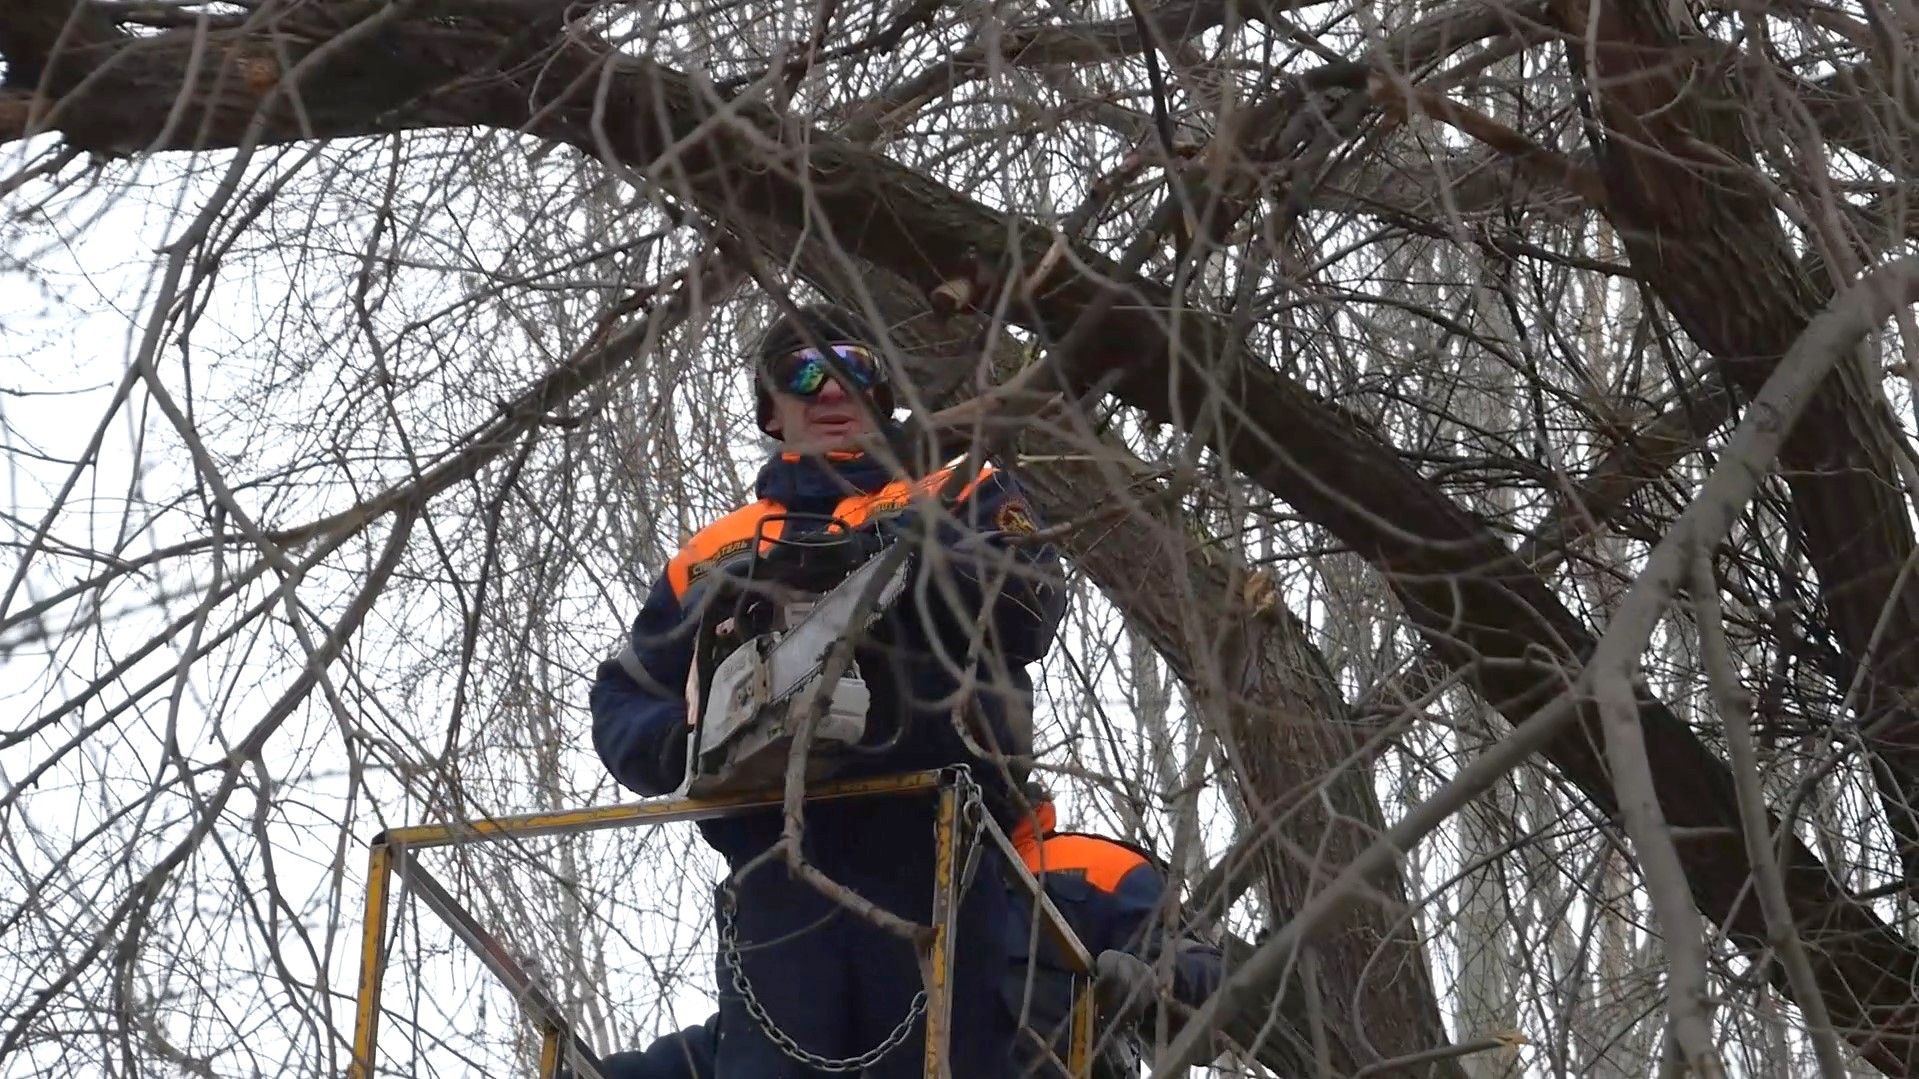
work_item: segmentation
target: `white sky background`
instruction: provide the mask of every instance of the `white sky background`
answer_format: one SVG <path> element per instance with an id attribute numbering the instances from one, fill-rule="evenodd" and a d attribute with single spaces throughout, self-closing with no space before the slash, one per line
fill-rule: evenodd
<path id="1" fill-rule="evenodd" d="M 46 304 L 21 274 L 11 273 L 3 294 L 11 392 L 26 395 L 6 399 L 13 506 L 34 519 L 49 505 L 65 470 L 25 459 L 22 448 L 56 461 L 77 457 L 128 362 L 146 315 L 138 292 L 153 281 L 151 255 L 198 210 L 208 183 L 166 184 L 144 198 L 119 199 L 87 231 L 37 254 L 32 270 L 55 286 L 63 302 Z M 352 777 L 339 732 L 325 710 L 304 707 L 267 748 L 268 771 L 300 796 L 276 801 L 268 828 L 278 890 L 314 939 L 280 950 L 290 970 L 270 970 L 260 940 L 287 940 L 278 932 L 181 920 L 179 952 L 227 958 L 230 996 L 267 998 L 250 976 L 312 983 L 317 969 L 335 993 L 334 1019 L 349 1031 L 365 839 L 383 826 L 426 818 L 380 770 Z M 197 397 L 216 416 L 231 409 L 233 438 L 209 437 L 209 448 L 235 476 L 277 467 L 299 472 L 319 449 L 300 429 L 326 410 L 333 369 L 280 336 L 298 316 L 270 251 L 224 281 L 195 333 Z M 160 764 L 157 751 L 171 731 L 190 759 L 216 759 L 240 729 L 260 715 L 302 660 L 282 631 L 220 652 L 197 671 L 172 713 L 165 699 L 148 699 L 118 737 L 95 738 L 37 783 L 15 811 L 13 838 L 45 832 L 51 853 L 117 809 L 115 792 L 139 793 Z M 186 516 L 154 506 L 184 493 L 181 444 L 137 395 L 134 407 L 121 413 L 54 533 L 58 540 L 105 550 L 128 528 L 123 554 L 135 554 L 204 533 Z M 11 714 L 34 717 L 113 660 L 117 641 L 144 641 L 157 613 L 173 618 L 198 595 L 211 563 L 202 558 L 190 573 L 116 588 L 104 606 L 133 610 L 107 637 L 49 655 L 29 642 L 8 651 L 4 673 Z M 274 528 L 319 518 L 404 475 L 404 462 L 368 461 L 334 473 L 330 486 L 300 480 L 265 499 L 241 496 L 259 520 Z M 369 620 L 354 661 L 362 674 L 415 676 L 406 669 L 408 652 L 423 657 L 452 632 L 442 612 L 388 601 Z M 404 718 L 395 734 L 427 745 L 445 724 L 450 690 L 428 670 L 424 684 L 340 688 L 359 723 Z M 617 797 L 597 768 L 581 706 L 562 721 L 567 763 L 590 801 Z M 625 842 L 646 859 L 634 871 L 655 879 L 676 863 L 704 870 L 688 827 Z M 127 840 L 149 860 L 178 835 L 182 806 L 173 798 L 126 826 Z M 406 420 L 414 435 L 471 421 L 450 407 L 458 398 L 428 378 Z M 307 602 L 333 603 L 365 568 L 369 551 L 349 549 L 301 593 Z M 77 560 L 42 559 L 21 592 L 26 602 L 69 582 L 84 568 Z M 448 988 L 471 986 L 476 971 L 444 957 L 425 972 L 435 1005 L 449 1005 Z M 102 915 L 93 898 L 77 896 L 47 912 L 38 931 L 52 934 L 70 919 L 78 930 Z M 0 754 L 8 790 L 21 781 L 52 741 L 40 738 Z M 473 785 L 478 813 L 541 808 L 529 797 Z M 287 1044 L 317 1047 L 293 1031 L 247 1039 L 263 1061 L 285 1060 Z M 236 834 L 246 827 L 254 799 L 242 793 L 225 815 Z M 410 972 L 396 963 L 387 1005 L 405 1004 Z M 263 865 L 257 845 L 236 872 L 257 888 Z M 177 660 L 178 639 L 137 670 L 149 674 Z M 404 1030 L 389 1024 L 387 1059 L 405 1058 Z M 603 610 L 581 621 L 601 637 L 618 632 Z M 469 1032 L 471 1021 L 450 1008 L 441 1030 Z M 326 246 L 322 221 L 310 223 L 308 252 Z M 649 1018 L 635 1010 L 618 1027 L 627 1035 Z M 635 985 L 626 999 L 645 1002 L 659 991 Z M 703 969 L 695 992 L 677 991 L 682 1003 L 707 991 Z M 247 414 L 270 385 L 269 411 Z M 345 819 L 351 842 L 340 852 L 338 822 Z M 173 192 L 185 197 L 184 215 L 166 205 Z M 167 159 L 147 171 L 175 172 L 178 159 Z M 48 855 L 26 854 L 25 864 L 43 869 Z M 72 719 L 53 727 L 62 739 L 77 726 Z M 74 395 L 72 387 L 98 383 L 107 389 Z M 210 844 L 194 862 L 218 861 Z M 168 380 L 179 386 L 180 369 L 169 361 Z M 695 1021 L 706 1013 L 689 1009 L 676 1020 Z M 650 943 L 646 950 L 661 957 L 673 949 Z M 30 526 L 15 522 L 17 544 Z M 143 610 L 167 591 L 175 598 Z M 584 682 L 571 693 L 584 705 Z"/>
<path id="2" fill-rule="evenodd" d="M 620 801 L 591 749 L 584 681 L 677 537 L 739 501 L 760 458 L 749 406 L 737 388 L 723 417 L 699 402 L 700 387 L 735 354 L 730 321 L 705 328 L 699 353 L 681 343 L 641 358 L 577 434 L 544 433 L 505 507 L 493 602 L 510 614 L 483 618 L 469 685 L 456 678 L 483 517 L 513 454 L 439 498 L 349 655 L 274 736 L 204 843 L 165 893 L 131 992 L 153 1027 L 137 1052 L 156 1063 L 173 1047 L 244 1045 L 211 1061 L 217 1075 L 277 1074 L 291 1055 L 331 1074 L 343 1070 L 357 962 L 366 837 L 394 823 Z M 374 185 L 342 183 L 342 162 L 373 171 L 392 163 L 392 143 L 369 141 L 260 155 L 287 186 L 228 251 L 187 350 L 166 339 L 158 362 L 228 478 L 276 477 L 237 496 L 260 523 L 275 529 L 317 520 L 402 479 L 577 344 L 603 301 L 677 266 L 682 251 L 635 255 L 639 219 L 613 216 L 569 151 L 529 161 L 528 146 L 484 135 L 408 137 L 391 221 L 369 204 Z M 138 875 L 179 842 L 192 806 L 218 782 L 214 772 L 141 803 L 174 747 L 190 761 L 217 762 L 291 681 L 304 655 L 281 610 L 196 663 L 189 678 L 140 698 L 23 787 L 36 766 L 141 685 L 165 675 L 195 641 L 191 627 L 134 665 L 102 697 L 0 754 L 6 840 L 0 985 L 15 1000 L 79 952 Z M 151 318 L 161 248 L 199 213 L 227 158 L 160 158 L 8 228 L 0 285 L 0 413 L 9 460 L 6 575 L 103 416 Z M 471 906 L 579 991 L 589 1040 L 616 1049 L 702 1018 L 711 1010 L 710 857 L 689 825 L 427 859 Z M 67 633 L 92 596 L 0 634 L 0 731 L 44 715 L 258 555 L 238 539 L 216 558 L 202 552 L 118 581 L 97 604 L 112 616 L 104 632 Z M 477 1075 L 532 1047 L 512 1005 L 451 939 L 396 903 L 400 932 L 387 986 L 381 1065 L 395 1074 Z M 184 446 L 142 391 L 118 411 L 51 533 L 57 544 L 129 558 L 207 535 L 209 497 L 193 487 Z M 1110 608 L 1083 591 L 1041 702 L 1053 741 L 1086 740 L 1076 764 L 1131 777 L 1151 772 L 1133 713 L 1133 672 Z M 315 635 L 336 618 L 387 540 L 384 524 L 332 554 L 298 589 Z M 367 296 L 391 396 L 374 383 L 353 300 L 369 231 L 380 227 L 389 263 Z M 0 619 L 98 569 L 96 561 L 55 548 L 37 558 Z M 41 1045 L 0 1064 L 0 1076 L 60 1074 L 71 1053 L 116 1062 L 120 1044 L 96 1039 L 82 1047 Z M 1392 755 L 1378 778 L 1389 821 L 1446 777 Z M 1060 780 L 1066 811 L 1088 828 L 1123 828 L 1113 800 Z M 1443 889 L 1460 868 L 1453 829 L 1417 853 L 1415 881 Z M 1442 993 L 1461 964 L 1442 917 L 1456 901 L 1443 894 L 1426 927 Z M 512 281 L 520 265 L 579 249 L 617 252 L 531 285 Z M 457 808 L 434 767 L 463 688 Z M 1546 873 L 1592 856 L 1590 829 L 1528 855 Z M 1328 585 L 1301 573 L 1286 580 L 1290 600 L 1324 629 Z M 1215 793 L 1201 809 L 1212 852 L 1231 839 L 1231 816 Z M 236 605 L 274 603 L 270 574 L 208 621 L 208 633 L 231 626 Z M 1417 731 L 1414 752 L 1445 760 L 1455 735 Z M 76 996 L 96 1004 L 113 999 L 97 964 Z M 1572 898 L 1567 931 L 1585 934 L 1593 912 Z M 1513 907 L 1539 900 L 1536 880 L 1510 884 Z M 1383 315 L 1358 307 L 1340 314 L 1346 328 Z M 51 870 L 53 883 L 23 907 L 31 880 Z M 9 213 L 36 200 L 32 186 L 7 198 Z M 1171 822 L 1155 817 L 1149 830 L 1165 851 Z M 58 867 L 75 836 L 105 830 Z M 6 968 L 16 956 L 43 956 L 39 969 Z M 1514 989 L 1528 1001 L 1550 997 L 1551 986 Z M 10 148 L 8 170 L 41 147 Z M 492 172 L 474 167 L 504 146 Z M 323 1010 L 335 1031 L 307 1025 Z"/>

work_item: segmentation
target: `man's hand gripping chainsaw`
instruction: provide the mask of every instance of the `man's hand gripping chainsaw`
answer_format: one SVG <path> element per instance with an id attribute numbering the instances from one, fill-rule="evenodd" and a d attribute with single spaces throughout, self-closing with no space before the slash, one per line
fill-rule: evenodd
<path id="1" fill-rule="evenodd" d="M 686 793 L 691 796 L 776 786 L 783 776 L 793 739 L 808 708 L 820 711 L 808 755 L 808 782 L 828 777 L 865 738 L 869 694 L 850 656 L 835 657 L 836 646 L 855 640 L 887 610 L 905 586 L 910 570 L 907 545 L 877 530 L 837 527 L 764 542 L 764 528 L 755 537 L 756 556 L 745 575 L 723 581 L 699 627 L 688 704 L 691 721 L 686 758 Z"/>

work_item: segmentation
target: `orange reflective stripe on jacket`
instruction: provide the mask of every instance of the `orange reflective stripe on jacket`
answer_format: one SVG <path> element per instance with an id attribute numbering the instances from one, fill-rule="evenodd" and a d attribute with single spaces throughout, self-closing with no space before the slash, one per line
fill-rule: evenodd
<path id="1" fill-rule="evenodd" d="M 695 534 L 671 560 L 667 570 L 669 581 L 676 598 L 683 599 L 690 585 L 721 562 L 748 549 L 765 518 L 783 511 L 777 502 L 760 500 L 732 512 Z M 777 539 L 784 525 L 782 520 L 767 523 L 762 535 L 765 542 Z"/>
<path id="2" fill-rule="evenodd" d="M 747 550 L 757 532 L 762 537 L 762 550 L 780 537 L 785 521 L 765 519 L 785 512 L 785 507 L 773 500 L 761 499 L 730 513 L 695 534 L 669 562 L 667 574 L 675 596 L 682 599 L 692 583 L 723 562 Z M 833 516 L 848 528 L 858 528 L 878 518 L 902 512 L 918 499 L 935 496 L 957 465 L 950 465 L 917 481 L 897 480 L 874 492 L 849 496 L 836 505 Z M 988 463 L 961 492 L 957 501 L 968 499 L 994 470 Z"/>

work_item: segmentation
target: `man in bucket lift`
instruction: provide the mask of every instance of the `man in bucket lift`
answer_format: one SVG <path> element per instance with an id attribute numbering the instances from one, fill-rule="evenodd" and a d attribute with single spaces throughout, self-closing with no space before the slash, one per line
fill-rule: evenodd
<path id="1" fill-rule="evenodd" d="M 853 653 L 869 699 L 863 732 L 836 777 L 887 775 L 966 763 L 990 810 L 1011 826 L 1014 788 L 1030 759 L 1032 684 L 1027 668 L 1050 649 L 1064 604 L 1057 553 L 1033 539 L 1036 519 L 1012 477 L 989 464 L 971 478 L 949 467 L 918 477 L 901 476 L 892 462 L 908 450 L 892 422 L 892 375 L 864 321 L 843 308 L 816 305 L 787 311 L 761 338 L 754 369 L 758 425 L 783 446 L 759 472 L 755 501 L 698 532 L 666 566 L 631 628 L 627 652 L 601 665 L 590 694 L 596 749 L 614 777 L 643 796 L 672 793 L 688 771 L 689 680 L 695 673 L 694 631 L 720 583 L 751 576 L 777 555 L 775 542 L 829 535 L 877 552 L 898 541 L 913 545 L 913 575 Z M 760 858 L 781 837 L 781 814 L 769 810 L 700 822 L 703 837 L 730 863 L 720 902 L 721 973 L 719 1079 L 776 1079 L 826 1074 L 819 1059 L 867 1058 L 870 1077 L 921 1075 L 925 1016 L 907 1020 L 922 983 L 914 947 L 791 873 L 781 857 Z M 804 809 L 803 859 L 880 909 L 925 925 L 930 919 L 935 850 L 933 801 L 906 797 L 810 802 Z M 950 1047 L 953 1079 L 998 1079 L 1008 1073 L 1012 1031 L 996 998 L 1006 962 L 1008 893 L 993 849 L 981 849 L 951 928 L 957 940 Z"/>
<path id="2" fill-rule="evenodd" d="M 1169 880 L 1145 849 L 1098 834 L 1059 831 L 1052 795 L 1037 783 L 1026 787 L 1034 810 L 1020 819 L 1008 838 L 1095 962 L 1095 988 L 1101 1020 L 1100 1050 L 1110 1065 L 1106 1074 L 1137 1075 L 1142 1055 L 1138 1021 L 1147 1016 L 1158 993 L 1155 970 L 1167 938 L 1160 924 Z M 1046 1077 L 1063 1074 L 1046 1062 L 1048 1044 L 1062 1062 L 1068 1049 L 1072 995 L 1070 967 L 1045 930 L 1020 917 L 1014 928 L 1014 961 L 1002 984 L 1007 1008 L 1020 1018 L 1019 1074 Z M 1224 960 L 1220 950 L 1193 937 L 1182 935 L 1172 938 L 1170 997 L 1191 1009 L 1203 1005 L 1224 979 Z"/>

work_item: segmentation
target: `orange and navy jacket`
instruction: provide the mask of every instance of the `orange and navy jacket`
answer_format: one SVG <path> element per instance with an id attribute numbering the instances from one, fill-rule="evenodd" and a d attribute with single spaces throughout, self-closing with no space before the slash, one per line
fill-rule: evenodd
<path id="1" fill-rule="evenodd" d="M 1012 730 L 1028 730 L 1033 688 L 1026 666 L 1043 658 L 1054 638 L 1064 603 L 1058 555 L 1048 543 L 1007 541 L 1038 530 L 1038 521 L 1014 479 L 1004 470 L 984 465 L 954 503 L 945 485 L 961 481 L 942 469 L 916 481 L 898 480 L 878 458 L 838 453 L 825 460 L 780 453 L 761 468 L 754 500 L 694 534 L 659 575 L 631 628 L 627 653 L 601 663 L 590 693 L 595 749 L 621 784 L 645 796 L 676 790 L 682 776 L 660 774 L 659 751 L 671 730 L 688 724 L 686 689 L 702 602 L 715 575 L 745 570 L 757 534 L 768 547 L 774 538 L 827 527 L 827 515 L 853 529 L 887 519 L 910 536 L 920 515 L 937 522 L 916 562 L 923 580 L 912 582 L 894 604 L 888 645 L 865 645 L 854 656 L 871 695 L 866 742 L 883 745 L 904 721 L 913 724 L 886 755 L 863 760 L 853 774 L 899 773 L 973 760 L 952 722 L 953 707 L 965 688 L 957 664 L 982 615 L 987 615 L 989 654 L 978 662 L 976 704 L 1001 752 L 1031 753 L 1030 746 L 1013 742 Z M 973 774 L 985 783 L 1000 772 L 994 765 L 975 761 Z M 952 513 L 926 512 L 943 493 L 952 504 Z M 1023 721 L 1008 724 L 1015 708 Z M 820 515 L 818 520 L 782 515 Z"/>
<path id="2" fill-rule="evenodd" d="M 1026 867 L 1040 880 L 1049 898 L 1092 956 L 1111 949 L 1130 953 L 1149 963 L 1157 963 L 1163 949 L 1160 913 L 1166 890 L 1166 878 L 1145 854 L 1133 846 L 1102 836 L 1057 831 L 1054 806 L 1047 800 L 1021 818 L 1009 836 Z M 1017 904 L 1020 924 L 1013 933 L 1015 966 L 1008 979 L 1008 1000 L 1017 1010 L 1024 996 L 1031 1029 L 1062 1031 L 1070 1009 L 1070 986 L 1064 977 L 1064 963 L 1040 926 L 1037 967 L 1028 992 L 1028 945 L 1032 941 L 1030 904 Z M 1224 976 L 1222 953 L 1194 939 L 1181 938 L 1174 949 L 1172 997 L 1196 1008 L 1216 991 Z"/>

